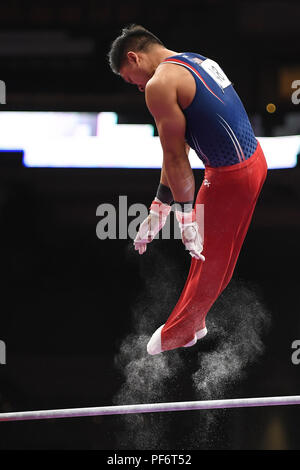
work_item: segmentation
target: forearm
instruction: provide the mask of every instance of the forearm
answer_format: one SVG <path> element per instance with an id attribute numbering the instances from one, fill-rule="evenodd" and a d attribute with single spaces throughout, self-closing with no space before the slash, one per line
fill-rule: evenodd
<path id="1" fill-rule="evenodd" d="M 158 188 L 157 187 L 156 199 L 163 203 L 163 204 L 170 205 L 173 203 L 174 199 L 172 192 L 169 185 L 165 169 L 164 164 L 162 165 L 160 181 Z"/>
<path id="2" fill-rule="evenodd" d="M 170 187 L 169 183 L 168 182 L 167 176 L 165 168 L 165 163 L 163 162 L 162 168 L 161 170 L 160 183 L 166 186 Z"/>
<path id="3" fill-rule="evenodd" d="M 167 176 L 165 166 L 165 161 L 164 159 L 161 171 L 160 182 L 166 186 L 170 187 Z M 188 156 L 190 148 L 188 144 L 186 142 L 185 147 L 187 157 Z"/>
<path id="4" fill-rule="evenodd" d="M 194 201 L 195 184 L 193 171 L 190 164 L 187 154 L 183 152 L 183 155 L 177 156 L 168 152 L 164 152 L 164 157 L 162 171 L 164 178 L 171 190 L 175 201 L 179 202 L 183 202 Z"/>

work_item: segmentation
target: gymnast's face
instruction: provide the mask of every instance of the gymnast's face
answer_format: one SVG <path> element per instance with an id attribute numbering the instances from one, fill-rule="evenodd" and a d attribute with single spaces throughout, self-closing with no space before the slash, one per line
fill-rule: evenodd
<path id="1" fill-rule="evenodd" d="M 127 82 L 136 85 L 141 92 L 145 91 L 146 84 L 153 75 L 155 71 L 155 69 L 151 61 L 150 55 L 145 53 L 139 52 L 137 53 L 129 51 L 127 54 L 127 59 L 120 69 L 120 74 L 123 79 Z"/>

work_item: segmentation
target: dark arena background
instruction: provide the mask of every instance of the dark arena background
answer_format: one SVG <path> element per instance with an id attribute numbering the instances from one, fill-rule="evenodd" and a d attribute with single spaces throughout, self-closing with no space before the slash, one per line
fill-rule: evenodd
<path id="1" fill-rule="evenodd" d="M 0 270 L 1 274 L 0 369 L 0 412 L 222 399 L 300 395 L 300 304 L 299 300 L 300 228 L 300 3 L 291 1 L 155 1 L 31 1 L 11 0 L 0 5 L 0 69 L 1 91 L 0 118 Z M 191 258 L 178 238 L 154 240 L 142 257 L 134 249 L 126 228 L 135 217 L 123 209 L 137 203 L 150 207 L 160 179 L 157 129 L 144 101 L 144 94 L 112 73 L 106 57 L 111 43 L 126 24 L 142 24 L 173 50 L 198 52 L 217 61 L 232 81 L 245 106 L 257 137 L 261 140 L 269 164 L 268 174 L 232 279 L 207 316 L 208 336 L 189 349 L 181 348 L 154 356 L 147 355 L 146 345 L 155 329 L 165 322 L 176 303 L 188 273 Z M 247 408 L 105 416 L 11 422 L 0 422 L 0 450 L 91 450 L 163 452 L 171 448 L 174 453 L 209 450 L 300 450 L 300 406 L 272 406 Z M 104 204 L 110 204 L 117 223 L 114 235 L 101 240 L 98 227 L 105 214 L 98 209 Z M 197 192 L 204 176 L 203 168 L 194 168 Z"/>

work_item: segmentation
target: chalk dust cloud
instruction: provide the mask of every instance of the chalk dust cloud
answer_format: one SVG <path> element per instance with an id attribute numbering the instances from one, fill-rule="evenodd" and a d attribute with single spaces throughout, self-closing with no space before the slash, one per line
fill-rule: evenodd
<path id="1" fill-rule="evenodd" d="M 123 376 L 123 383 L 113 400 L 114 404 L 125 404 L 199 400 L 228 398 L 234 395 L 234 390 L 247 375 L 247 368 L 259 361 L 264 351 L 264 337 L 270 325 L 270 314 L 264 305 L 256 286 L 233 279 L 209 312 L 206 323 L 209 333 L 192 348 L 181 348 L 152 356 L 148 355 L 146 345 L 154 331 L 166 321 L 177 301 L 188 273 L 183 271 L 181 262 L 173 259 L 166 251 L 153 245 L 150 252 L 139 257 L 137 265 L 143 284 L 142 291 L 137 295 L 129 313 L 132 331 L 123 340 L 115 360 L 116 367 Z M 226 414 L 229 410 L 212 410 L 210 411 L 123 415 L 118 417 L 118 434 L 115 438 L 119 449 L 205 449 L 214 448 L 224 437 L 222 427 L 226 426 Z M 129 246 L 127 252 L 128 257 L 136 257 L 137 253 Z"/>

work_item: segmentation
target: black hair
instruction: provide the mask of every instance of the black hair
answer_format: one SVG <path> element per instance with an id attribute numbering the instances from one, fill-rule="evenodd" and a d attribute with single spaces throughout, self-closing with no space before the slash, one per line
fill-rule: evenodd
<path id="1" fill-rule="evenodd" d="M 154 44 L 158 44 L 164 46 L 162 42 L 153 34 L 142 26 L 140 25 L 132 24 L 122 29 L 121 35 L 116 38 L 111 45 L 108 55 L 109 64 L 112 70 L 115 74 L 119 74 L 120 69 L 124 62 L 128 51 L 131 50 L 135 52 L 137 51 L 146 50 L 150 45 Z"/>

